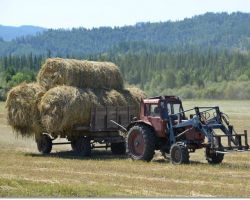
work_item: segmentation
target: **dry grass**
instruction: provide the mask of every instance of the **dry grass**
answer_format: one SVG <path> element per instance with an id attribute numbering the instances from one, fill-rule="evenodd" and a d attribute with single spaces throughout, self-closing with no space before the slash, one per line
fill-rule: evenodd
<path id="1" fill-rule="evenodd" d="M 51 58 L 46 60 L 45 64 L 44 64 L 39 72 L 37 79 L 39 83 L 48 89 L 55 87 L 59 85 L 65 85 L 78 87 L 83 88 L 93 88 L 114 89 L 123 89 L 123 80 L 120 72 L 118 67 L 114 63 L 108 62 L 102 62 L 82 60 L 69 59 L 55 58 Z"/>
<path id="2" fill-rule="evenodd" d="M 29 139 L 24 140 L 17 138 L 10 134 L 11 130 L 6 124 L 6 120 L 0 114 L 0 171 L 0 197 L 75 197 L 79 196 L 84 197 L 177 197 L 250 197 L 250 154 L 242 153 L 226 155 L 222 164 L 217 166 L 212 166 L 207 164 L 202 151 L 196 153 L 191 155 L 192 164 L 179 166 L 174 166 L 164 159 L 157 153 L 153 161 L 149 163 L 139 162 L 135 162 L 125 157 L 116 157 L 111 155 L 110 151 L 101 150 L 99 151 L 94 151 L 91 158 L 85 159 L 75 156 L 71 151 L 69 146 L 56 146 L 53 150 L 51 156 L 43 156 L 37 153 L 35 143 Z M 250 101 L 217 101 L 216 104 L 220 106 L 222 110 L 228 113 L 237 130 L 249 129 L 250 119 L 249 109 L 250 107 Z M 214 105 L 215 103 L 211 101 L 188 101 L 183 103 L 188 108 L 197 105 Z M 0 111 L 2 108 L 3 104 L 0 104 Z"/>
<path id="3" fill-rule="evenodd" d="M 8 123 L 17 133 L 22 135 L 23 136 L 32 136 L 34 132 L 41 132 L 42 130 L 40 120 L 40 116 L 37 105 L 45 91 L 45 89 L 41 86 L 35 83 L 25 84 L 27 83 L 23 83 L 11 89 L 8 93 L 6 102 L 7 114 Z"/>

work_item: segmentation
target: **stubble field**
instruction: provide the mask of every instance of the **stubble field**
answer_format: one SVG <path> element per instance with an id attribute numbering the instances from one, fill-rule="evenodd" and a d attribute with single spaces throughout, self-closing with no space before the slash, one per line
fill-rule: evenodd
<path id="1" fill-rule="evenodd" d="M 250 197 L 250 153 L 234 153 L 226 156 L 221 165 L 208 165 L 205 159 L 203 150 L 198 151 L 190 156 L 191 163 L 187 165 L 173 166 L 157 152 L 152 162 L 147 163 L 143 162 L 133 161 L 125 156 L 118 157 L 111 154 L 109 150 L 95 150 L 90 158 L 82 158 L 74 155 L 69 145 L 53 147 L 52 153 L 47 156 L 40 155 L 36 149 L 36 145 L 33 139 L 28 139 L 15 136 L 12 132 L 11 128 L 7 125 L 5 117 L 4 103 L 0 102 L 0 196 L 3 197 L 110 197 Z M 230 116 L 230 121 L 238 132 L 243 132 L 244 128 L 250 131 L 250 101 L 190 101 L 184 101 L 184 106 L 186 109 L 196 106 L 208 106 L 217 105 Z"/>

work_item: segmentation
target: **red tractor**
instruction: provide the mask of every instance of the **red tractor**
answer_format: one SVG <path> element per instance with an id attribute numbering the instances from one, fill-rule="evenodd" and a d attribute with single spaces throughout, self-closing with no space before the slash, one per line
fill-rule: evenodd
<path id="1" fill-rule="evenodd" d="M 193 152 L 197 149 L 205 148 L 205 155 L 208 162 L 212 164 L 217 164 L 222 162 L 225 154 L 231 151 L 248 151 L 249 147 L 247 139 L 247 131 L 244 131 L 244 134 L 237 134 L 234 129 L 229 123 L 227 115 L 221 112 L 218 107 L 196 107 L 192 109 L 184 111 L 181 100 L 177 97 L 173 96 L 160 96 L 142 100 L 140 110 L 140 119 L 134 119 L 132 123 L 127 128 L 128 133 L 127 138 L 127 149 L 130 157 L 135 160 L 140 160 L 149 161 L 153 158 L 155 150 L 160 150 L 164 155 L 169 154 L 170 159 L 173 164 L 189 163 L 189 153 Z M 189 120 L 186 115 L 186 114 L 191 112 Z M 222 134 L 217 133 L 219 129 Z"/>

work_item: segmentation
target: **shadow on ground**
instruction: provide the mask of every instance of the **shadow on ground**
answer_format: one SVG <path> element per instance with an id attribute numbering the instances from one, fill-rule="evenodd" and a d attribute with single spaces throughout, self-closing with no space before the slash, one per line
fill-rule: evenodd
<path id="1" fill-rule="evenodd" d="M 128 159 L 128 156 L 126 155 L 115 155 L 113 154 L 109 151 L 100 151 L 92 150 L 91 155 L 92 156 L 86 156 L 86 157 L 78 155 L 73 151 L 66 151 L 52 152 L 49 154 L 31 153 L 25 153 L 25 156 L 38 157 L 53 157 L 69 159 L 89 160 L 103 160 L 120 159 Z"/>
<path id="2" fill-rule="evenodd" d="M 171 164 L 170 159 L 168 158 L 157 158 L 159 159 L 155 159 L 151 162 L 159 163 L 162 163 Z M 187 164 L 182 164 L 185 165 L 207 165 L 207 163 L 202 162 L 198 161 L 194 161 L 190 160 L 191 161 Z"/>
<path id="3" fill-rule="evenodd" d="M 128 155 L 116 155 L 112 154 L 112 152 L 108 150 L 92 150 L 91 152 L 91 156 L 86 156 L 86 157 L 78 155 L 73 151 L 64 151 L 52 152 L 49 154 L 31 153 L 25 153 L 25 156 L 38 157 L 52 157 L 68 159 L 88 160 L 106 160 L 121 159 L 123 160 L 130 159 Z M 169 158 L 157 157 L 158 158 L 154 158 L 151 162 L 158 163 L 163 163 L 170 164 L 170 160 Z M 205 163 L 197 161 L 190 161 L 190 164 L 193 165 L 199 164 L 203 165 L 207 165 L 207 163 Z"/>
<path id="4" fill-rule="evenodd" d="M 92 150 L 91 156 L 85 157 L 77 155 L 74 151 L 65 151 L 51 152 L 50 154 L 30 153 L 25 153 L 25 156 L 38 157 L 49 157 L 54 158 L 52 157 L 67 159 L 89 160 L 108 160 L 119 159 L 123 160 L 130 159 L 127 155 L 116 155 L 112 154 L 112 152 L 108 150 Z M 222 162 L 221 164 L 215 165 L 217 164 L 212 165 L 207 163 L 208 162 L 196 161 L 190 160 L 190 164 L 185 164 L 188 166 L 193 165 L 193 166 L 197 165 L 210 166 L 223 168 L 240 169 L 244 168 L 246 169 L 250 169 L 250 163 L 234 163 Z M 157 157 L 158 158 L 155 158 L 150 162 L 159 163 L 171 164 L 169 158 Z"/>

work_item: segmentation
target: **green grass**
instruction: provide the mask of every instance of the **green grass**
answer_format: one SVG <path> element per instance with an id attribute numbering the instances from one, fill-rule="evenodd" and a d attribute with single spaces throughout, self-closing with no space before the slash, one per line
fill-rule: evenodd
<path id="1" fill-rule="evenodd" d="M 16 138 L 4 121 L 3 117 L 0 121 L 0 196 L 3 197 L 250 197 L 250 154 L 246 153 L 235 153 L 230 155 L 226 155 L 222 164 L 216 166 L 207 164 L 202 149 L 191 155 L 191 164 L 178 166 L 174 166 L 167 160 L 162 158 L 159 152 L 157 152 L 152 162 L 146 163 L 132 160 L 126 157 L 121 157 L 113 156 L 109 150 L 94 151 L 91 158 L 86 158 L 76 157 L 71 151 L 70 146 L 56 146 L 49 156 L 43 156 L 37 153 L 35 142 L 31 139 Z M 219 105 L 221 109 L 229 114 L 231 120 L 235 126 L 236 130 L 242 131 L 246 129 L 250 130 L 250 115 L 248 112 L 250 109 L 250 101 L 187 101 L 183 103 L 187 109 L 196 105 Z M 0 110 L 1 110 L 4 104 L 0 103 Z"/>
<path id="2" fill-rule="evenodd" d="M 99 197 L 104 195 L 107 196 L 112 196 L 110 195 L 114 193 L 113 192 L 110 187 L 106 186 L 99 186 L 98 188 L 88 185 L 79 184 L 79 185 L 63 183 L 49 183 L 46 181 L 19 179 L 11 179 L 1 178 L 0 181 L 0 193 L 1 197 L 7 197 L 11 196 L 20 197 L 35 197 L 39 196 L 46 197 L 72 197 L 70 196 L 79 197 L 83 196 L 88 197 Z M 44 184 L 40 183 L 44 182 Z"/>

